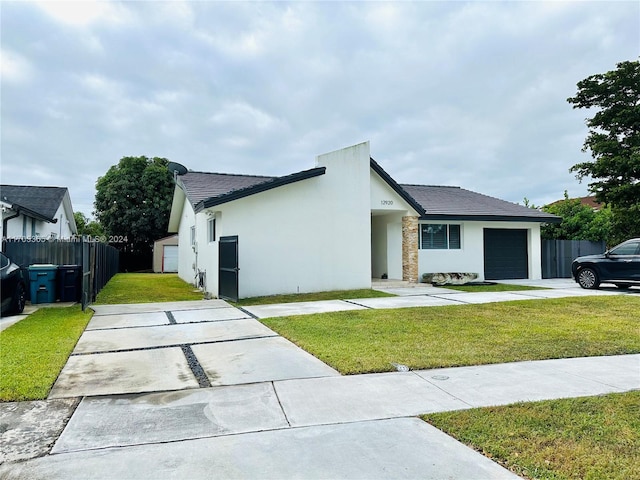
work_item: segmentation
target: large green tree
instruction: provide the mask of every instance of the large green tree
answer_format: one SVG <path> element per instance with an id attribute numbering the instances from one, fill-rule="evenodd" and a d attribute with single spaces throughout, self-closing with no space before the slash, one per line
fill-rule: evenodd
<path id="1" fill-rule="evenodd" d="M 84 213 L 80 212 L 74 212 L 74 218 L 77 228 L 78 235 L 85 236 L 89 236 L 93 238 L 100 238 L 106 236 L 101 224 L 93 220 L 90 220 Z"/>
<path id="2" fill-rule="evenodd" d="M 546 239 L 605 241 L 609 242 L 612 228 L 611 209 L 607 207 L 596 211 L 592 207 L 582 204 L 580 199 L 570 199 L 565 191 L 563 200 L 544 206 L 541 210 L 562 217 L 562 223 L 547 224 L 542 227 L 541 232 L 542 237 Z"/>
<path id="3" fill-rule="evenodd" d="M 118 164 L 110 167 L 106 174 L 98 179 L 96 184 L 95 215 L 114 245 L 129 256 L 121 257 L 125 261 L 124 269 L 141 269 L 150 267 L 150 257 L 154 241 L 166 235 L 174 187 L 173 178 L 167 167 L 169 161 L 164 158 L 139 156 L 141 157 L 123 157 Z M 135 266 L 126 266 L 127 260 L 138 256 Z"/>
<path id="4" fill-rule="evenodd" d="M 640 205 L 640 61 L 626 61 L 617 64 L 616 70 L 590 76 L 577 84 L 578 90 L 576 95 L 566 100 L 576 108 L 598 109 L 593 117 L 585 119 L 589 132 L 583 147 L 583 151 L 590 150 L 593 160 L 574 165 L 571 169 L 577 176 L 579 180 L 590 177 L 593 181 L 588 185 L 599 201 L 611 206 L 615 218 L 637 220 L 631 225 L 627 225 L 626 232 L 614 232 L 614 235 L 640 236 Z M 614 225 L 621 224 L 614 219 Z"/>

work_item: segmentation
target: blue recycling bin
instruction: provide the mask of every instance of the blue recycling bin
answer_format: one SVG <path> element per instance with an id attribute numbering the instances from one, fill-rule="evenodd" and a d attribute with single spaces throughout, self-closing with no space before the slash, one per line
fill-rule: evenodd
<path id="1" fill-rule="evenodd" d="M 35 264 L 29 266 L 30 291 L 32 304 L 53 303 L 56 301 L 56 287 L 57 265 L 47 264 Z"/>
<path id="2" fill-rule="evenodd" d="M 58 296 L 61 302 L 77 302 L 80 298 L 81 289 L 82 267 L 78 265 L 61 265 L 57 267 L 58 277 L 57 276 Z"/>

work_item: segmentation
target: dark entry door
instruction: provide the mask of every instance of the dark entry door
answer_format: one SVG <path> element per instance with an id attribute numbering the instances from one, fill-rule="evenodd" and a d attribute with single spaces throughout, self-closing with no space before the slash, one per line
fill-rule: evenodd
<path id="1" fill-rule="evenodd" d="M 490 280 L 513 279 L 524 279 L 528 278 L 528 250 L 527 229 L 484 229 L 484 257 L 485 279 Z"/>
<path id="2" fill-rule="evenodd" d="M 238 274 L 239 270 L 238 265 L 238 236 L 219 237 L 219 297 L 234 301 L 238 301 Z"/>

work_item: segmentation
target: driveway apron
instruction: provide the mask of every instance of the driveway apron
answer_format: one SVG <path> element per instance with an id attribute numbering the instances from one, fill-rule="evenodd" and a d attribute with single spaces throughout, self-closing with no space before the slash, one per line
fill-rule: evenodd
<path id="1" fill-rule="evenodd" d="M 336 371 L 266 327 L 246 313 L 221 300 L 128 305 L 94 306 L 95 314 L 76 346 L 50 393 L 49 399 L 116 394 L 126 394 L 252 383 L 295 378 L 308 378 L 340 375 Z"/>

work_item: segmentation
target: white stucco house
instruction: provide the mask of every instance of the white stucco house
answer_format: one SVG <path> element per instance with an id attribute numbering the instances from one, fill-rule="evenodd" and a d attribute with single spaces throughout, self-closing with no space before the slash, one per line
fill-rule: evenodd
<path id="1" fill-rule="evenodd" d="M 2 184 L 0 188 L 0 214 L 2 229 L 2 238 L 45 238 L 49 239 L 62 238 L 68 238 L 78 233 L 69 192 L 66 187 L 9 185 Z"/>
<path id="2" fill-rule="evenodd" d="M 282 177 L 272 177 L 195 172 L 177 175 L 169 226 L 179 236 L 178 273 L 185 281 L 199 284 L 212 295 L 227 298 L 348 289 L 371 288 L 372 277 L 417 282 L 424 273 L 447 272 L 475 272 L 480 279 L 541 278 L 540 227 L 542 223 L 559 221 L 559 217 L 456 187 L 399 185 L 370 157 L 370 143 L 366 142 L 316 157 L 316 167 Z"/>

